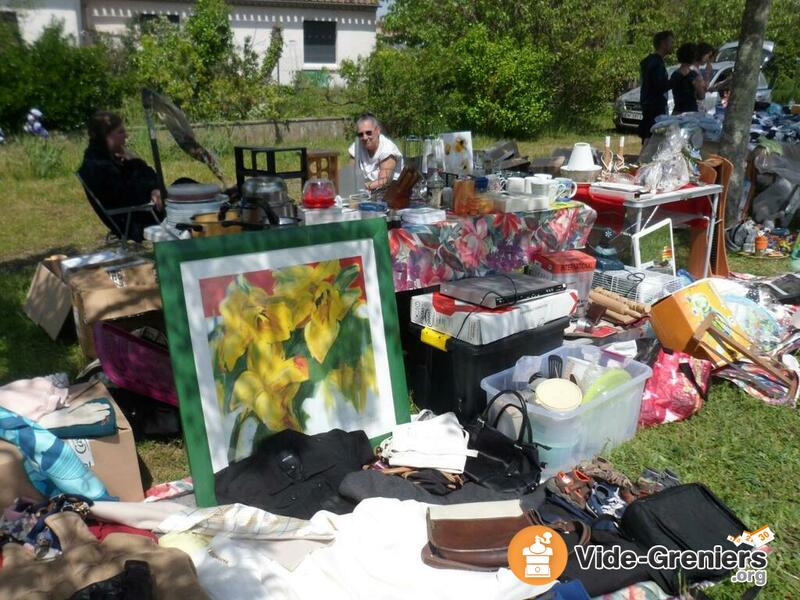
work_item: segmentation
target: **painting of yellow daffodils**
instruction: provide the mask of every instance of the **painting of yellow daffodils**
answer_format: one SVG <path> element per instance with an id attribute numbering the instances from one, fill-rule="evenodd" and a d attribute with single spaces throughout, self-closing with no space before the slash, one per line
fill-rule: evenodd
<path id="1" fill-rule="evenodd" d="M 378 394 L 374 349 L 368 314 L 362 261 L 360 256 L 200 280 L 200 288 L 206 319 L 216 395 L 228 441 L 228 461 L 251 455 L 253 445 L 264 437 L 287 428 L 306 432 L 323 431 L 336 426 L 348 428 L 357 427 L 374 412 Z"/>

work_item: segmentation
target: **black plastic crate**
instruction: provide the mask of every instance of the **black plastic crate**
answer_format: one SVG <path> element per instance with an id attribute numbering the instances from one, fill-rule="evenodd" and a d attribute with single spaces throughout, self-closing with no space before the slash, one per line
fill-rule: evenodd
<path id="1" fill-rule="evenodd" d="M 411 335 L 405 337 L 405 357 L 407 381 L 416 405 L 421 408 L 427 408 L 438 414 L 453 411 L 462 423 L 468 423 L 484 409 L 487 397 L 479 384 L 484 377 L 511 367 L 523 356 L 543 354 L 563 345 L 564 331 L 570 323 L 570 317 L 563 317 L 532 330 L 524 331 L 485 345 L 476 346 L 452 337 L 446 342 L 446 352 L 420 341 L 421 326 L 410 323 L 407 329 Z"/>

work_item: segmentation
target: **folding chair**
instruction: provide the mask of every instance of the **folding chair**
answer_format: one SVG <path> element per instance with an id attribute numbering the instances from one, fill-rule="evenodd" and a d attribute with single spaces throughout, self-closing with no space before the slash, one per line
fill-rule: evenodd
<path id="1" fill-rule="evenodd" d="M 148 213 L 154 218 L 154 224 L 160 223 L 160 221 L 151 203 L 114 209 L 105 209 L 100 202 L 78 173 L 76 171 L 76 176 L 80 182 L 91 205 L 98 217 L 109 230 L 117 236 L 123 245 L 127 243 L 132 217 L 134 213 Z M 125 226 L 124 231 L 113 217 L 125 214 Z"/>

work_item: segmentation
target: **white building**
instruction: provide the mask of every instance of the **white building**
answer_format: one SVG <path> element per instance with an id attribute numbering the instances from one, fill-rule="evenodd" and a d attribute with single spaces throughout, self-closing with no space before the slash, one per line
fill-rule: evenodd
<path id="1" fill-rule="evenodd" d="M 281 83 L 291 83 L 297 71 L 318 72 L 324 68 L 335 73 L 342 60 L 368 56 L 375 47 L 378 0 L 235 0 L 230 3 L 232 28 L 236 45 L 241 46 L 248 36 L 261 54 L 267 49 L 273 27 L 283 30 L 284 50 L 279 63 L 277 75 Z M 65 33 L 74 36 L 76 40 L 89 39 L 83 33 L 93 31 L 121 35 L 130 22 L 142 22 L 162 14 L 175 24 L 185 21 L 192 12 L 193 2 L 177 0 L 159 2 L 148 0 L 0 0 L 0 19 L 16 22 L 23 38 L 29 42 L 35 40 L 50 22 L 57 20 L 63 23 Z"/>

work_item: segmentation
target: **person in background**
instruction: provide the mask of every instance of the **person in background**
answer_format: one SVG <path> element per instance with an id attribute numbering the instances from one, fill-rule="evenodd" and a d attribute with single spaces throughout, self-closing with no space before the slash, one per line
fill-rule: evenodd
<path id="1" fill-rule="evenodd" d="M 120 116 L 111 112 L 99 111 L 92 115 L 88 124 L 89 143 L 78 173 L 82 181 L 89 191 L 106 210 L 131 207 L 152 203 L 159 212 L 162 208 L 162 199 L 157 176 L 154 170 L 126 146 L 127 134 L 124 124 Z M 136 212 L 131 215 L 131 221 L 128 230 L 128 239 L 139 242 L 143 241 L 143 228 L 157 223 L 149 213 Z M 115 215 L 111 218 L 121 231 L 125 231 L 127 215 Z"/>
<path id="2" fill-rule="evenodd" d="M 380 124 L 374 115 L 370 113 L 363 113 L 357 122 L 357 131 L 358 141 L 350 146 L 348 151 L 351 158 L 357 163 L 365 182 L 365 187 L 369 192 L 385 186 L 398 178 L 403 166 L 403 155 L 392 140 L 382 134 Z"/>
<path id="3" fill-rule="evenodd" d="M 704 100 L 706 87 L 703 77 L 693 68 L 698 57 L 698 46 L 692 43 L 685 43 L 679 47 L 676 54 L 681 66 L 672 73 L 669 82 L 673 94 L 674 106 L 672 114 L 677 115 L 688 112 L 698 112 L 698 100 Z"/>
<path id="4" fill-rule="evenodd" d="M 639 126 L 639 134 L 643 141 L 651 137 L 651 129 L 657 117 L 668 113 L 667 96 L 669 89 L 669 81 L 664 60 L 672 51 L 674 43 L 674 36 L 671 31 L 664 31 L 654 34 L 653 41 L 654 52 L 641 61 L 640 66 L 641 93 L 640 100 L 642 107 L 643 118 Z"/>
<path id="5" fill-rule="evenodd" d="M 706 42 L 700 42 L 697 46 L 697 55 L 694 67 L 702 77 L 707 90 L 709 86 L 714 73 L 713 68 L 713 64 L 716 53 L 715 48 Z"/>

